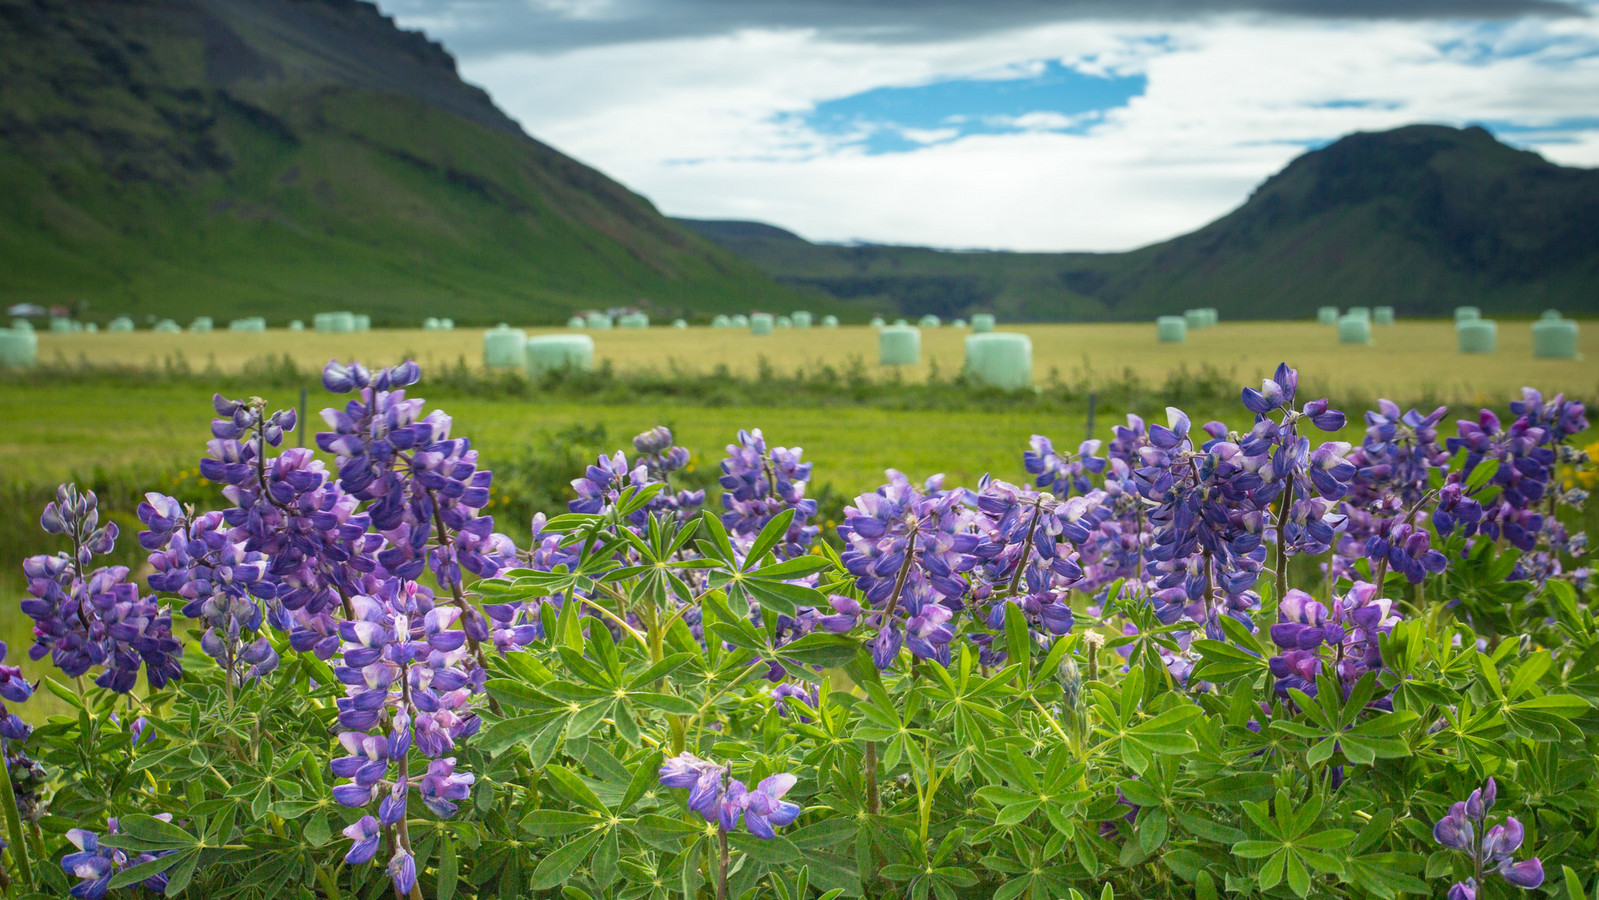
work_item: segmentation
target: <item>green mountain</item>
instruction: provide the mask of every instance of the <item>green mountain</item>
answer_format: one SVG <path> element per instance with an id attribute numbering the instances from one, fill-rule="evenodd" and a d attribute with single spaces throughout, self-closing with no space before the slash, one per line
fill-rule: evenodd
<path id="1" fill-rule="evenodd" d="M 1299 157 L 1259 187 L 1241 207 L 1198 231 L 1133 251 L 1115 254 L 954 252 L 914 247 L 812 244 L 791 233 L 759 223 L 680 221 L 785 282 L 815 288 L 883 312 L 953 316 L 988 309 L 1018 320 L 1138 319 L 1208 305 L 1230 318 L 1304 318 L 1321 305 L 1393 305 L 1402 316 L 1446 315 L 1455 305 L 1472 304 L 1498 314 L 1529 314 L 1553 305 L 1569 313 L 1599 313 L 1599 171 L 1554 165 L 1535 153 L 1507 147 L 1483 129 L 1416 125 L 1380 133 L 1357 133 Z"/>
<path id="2" fill-rule="evenodd" d="M 413 323 L 425 315 L 450 315 L 462 322 L 559 320 L 575 309 L 649 301 L 659 314 L 793 308 L 802 298 L 819 311 L 843 306 L 775 284 L 763 273 L 660 215 L 646 199 L 523 133 L 483 92 L 460 81 L 452 57 L 422 35 L 399 29 L 370 3 L 341 0 L 0 0 L 0 303 L 74 304 L 94 315 L 306 317 L 321 309 L 369 312 L 377 322 Z"/>

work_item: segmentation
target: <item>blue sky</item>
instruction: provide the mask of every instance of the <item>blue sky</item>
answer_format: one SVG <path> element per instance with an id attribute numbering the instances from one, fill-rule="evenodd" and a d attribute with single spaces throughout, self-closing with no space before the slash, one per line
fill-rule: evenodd
<path id="1" fill-rule="evenodd" d="M 1562 4 L 1551 0 L 1195 0 L 1178 7 L 1156 0 L 984 0 L 413 0 L 379 0 L 403 25 L 424 29 L 458 55 L 461 71 L 537 137 L 607 172 L 673 215 L 766 220 L 814 239 L 1039 250 L 1122 250 L 1195 229 L 1240 204 L 1257 184 L 1299 154 L 1354 131 L 1387 129 L 1416 122 L 1484 124 L 1504 139 L 1570 165 L 1599 165 L 1599 3 Z"/>

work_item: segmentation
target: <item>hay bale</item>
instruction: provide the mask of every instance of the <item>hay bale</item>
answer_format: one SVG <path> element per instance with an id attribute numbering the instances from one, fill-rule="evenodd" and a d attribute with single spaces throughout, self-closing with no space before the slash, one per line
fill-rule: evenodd
<path id="1" fill-rule="evenodd" d="M 688 323 L 683 318 L 673 319 L 672 326 L 675 329 L 688 329 Z"/>
<path id="2" fill-rule="evenodd" d="M 16 318 L 12 320 L 11 329 L 20 331 L 31 332 L 35 330 L 31 321 L 25 318 Z"/>
<path id="3" fill-rule="evenodd" d="M 1579 326 L 1575 320 L 1545 318 L 1534 322 L 1531 327 L 1535 357 L 1553 359 L 1579 359 L 1578 346 Z"/>
<path id="4" fill-rule="evenodd" d="M 811 313 L 807 311 L 795 311 L 789 316 L 794 328 L 811 328 L 813 323 L 813 318 Z"/>
<path id="5" fill-rule="evenodd" d="M 1206 317 L 1204 311 L 1198 308 L 1192 308 L 1184 311 L 1183 315 L 1189 330 L 1200 330 L 1206 327 Z"/>
<path id="6" fill-rule="evenodd" d="M 1325 325 L 1336 325 L 1340 318 L 1340 312 L 1337 306 L 1320 306 L 1317 312 L 1317 323 Z"/>
<path id="7" fill-rule="evenodd" d="M 1544 310 L 1540 317 L 1543 320 L 1558 320 L 1562 318 L 1560 311 L 1552 308 Z"/>
<path id="8" fill-rule="evenodd" d="M 524 364 L 524 347 L 528 338 L 522 329 L 513 329 L 502 323 L 495 329 L 484 332 L 484 365 L 490 368 L 509 368 Z"/>
<path id="9" fill-rule="evenodd" d="M 1454 319 L 1457 324 L 1467 321 L 1477 320 L 1481 318 L 1480 308 L 1473 306 L 1460 306 L 1455 308 L 1454 313 Z"/>
<path id="10" fill-rule="evenodd" d="M 524 347 L 524 357 L 525 371 L 529 378 L 537 379 L 549 372 L 562 370 L 591 371 L 594 366 L 594 342 L 591 336 L 558 334 L 532 337 L 526 340 Z"/>
<path id="11" fill-rule="evenodd" d="M 135 324 L 133 320 L 126 316 L 120 316 L 113 319 L 108 325 L 108 332 L 131 332 L 135 330 Z"/>
<path id="12" fill-rule="evenodd" d="M 1340 344 L 1368 345 L 1372 343 L 1371 332 L 1371 324 L 1370 319 L 1352 315 L 1345 315 L 1338 320 L 1338 339 Z"/>
<path id="13" fill-rule="evenodd" d="M 751 335 L 762 336 L 772 335 L 774 327 L 774 317 L 767 313 L 754 313 L 749 318 L 749 327 Z"/>
<path id="14" fill-rule="evenodd" d="M 1389 326 L 1394 324 L 1395 320 L 1395 314 L 1392 306 L 1377 306 L 1372 309 L 1372 319 L 1375 324 Z"/>
<path id="15" fill-rule="evenodd" d="M 438 318 L 429 316 L 423 320 L 422 327 L 424 331 L 438 331 L 440 323 Z"/>
<path id="16" fill-rule="evenodd" d="M 1032 349 L 1030 340 L 1026 335 L 1013 333 L 986 333 L 965 338 L 965 354 L 964 371 L 968 378 L 980 384 L 1008 390 L 1021 390 L 1032 386 Z"/>
<path id="17" fill-rule="evenodd" d="M 1459 352 L 1465 354 L 1490 354 L 1496 351 L 1497 335 L 1497 326 L 1493 320 L 1475 318 L 1457 322 L 1457 339 Z"/>
<path id="18" fill-rule="evenodd" d="M 822 327 L 829 328 L 835 328 L 839 326 L 839 320 L 837 316 L 829 314 L 824 316 L 821 320 Z"/>
<path id="19" fill-rule="evenodd" d="M 617 326 L 623 329 L 635 330 L 648 329 L 650 321 L 648 314 L 636 312 L 623 314 L 617 321 Z"/>
<path id="20" fill-rule="evenodd" d="M 1186 339 L 1188 326 L 1186 317 L 1182 316 L 1169 315 L 1157 317 L 1157 338 L 1160 343 L 1183 343 Z"/>
<path id="21" fill-rule="evenodd" d="M 908 327 L 909 325 L 907 319 L 903 318 L 897 318 L 894 323 L 894 327 Z"/>
<path id="22" fill-rule="evenodd" d="M 303 321 L 299 319 L 292 319 L 288 324 L 288 329 L 291 331 L 302 331 L 305 329 L 305 325 Z"/>
<path id="23" fill-rule="evenodd" d="M 742 329 L 750 327 L 751 323 L 749 316 L 742 314 L 736 314 L 731 317 L 730 321 L 731 327 Z"/>
<path id="24" fill-rule="evenodd" d="M 174 321 L 170 319 L 162 319 L 153 326 L 152 331 L 162 333 L 181 333 L 183 329 Z"/>
<path id="25" fill-rule="evenodd" d="M 208 333 L 214 331 L 214 322 L 211 316 L 201 316 L 195 318 L 188 327 L 188 331 L 195 333 Z"/>
<path id="26" fill-rule="evenodd" d="M 24 369 L 33 367 L 37 361 L 37 334 L 31 329 L 14 329 L 0 329 L 0 368 Z"/>
<path id="27" fill-rule="evenodd" d="M 350 333 L 356 331 L 356 319 L 353 313 L 346 311 L 337 311 L 317 314 L 314 318 L 314 326 L 316 331 L 326 333 Z"/>
<path id="28" fill-rule="evenodd" d="M 1349 308 L 1345 315 L 1348 317 L 1354 317 L 1363 319 L 1369 322 L 1372 320 L 1372 314 L 1369 307 L 1361 306 L 1354 306 Z"/>
<path id="29" fill-rule="evenodd" d="M 74 322 L 71 318 L 65 317 L 51 317 L 49 325 L 49 329 L 51 333 L 70 333 L 74 331 Z"/>
<path id="30" fill-rule="evenodd" d="M 926 314 L 919 321 L 919 326 L 923 328 L 937 328 L 941 327 L 942 323 L 939 317 L 931 314 Z"/>
<path id="31" fill-rule="evenodd" d="M 724 314 L 716 314 L 711 321 L 711 327 L 716 328 L 727 328 L 731 326 L 732 322 L 730 317 Z"/>
<path id="32" fill-rule="evenodd" d="M 580 330 L 585 328 L 587 324 L 587 320 L 580 316 L 573 316 L 567 320 L 567 328 L 575 330 Z"/>
<path id="33" fill-rule="evenodd" d="M 919 329 L 904 325 L 897 325 L 881 329 L 879 336 L 879 364 L 885 366 L 914 365 L 919 363 L 921 344 L 921 334 Z"/>
<path id="34" fill-rule="evenodd" d="M 445 331 L 453 331 L 455 324 L 452 318 L 444 317 L 440 319 L 440 330 Z"/>
<path id="35" fill-rule="evenodd" d="M 778 315 L 774 321 L 774 326 L 777 328 L 787 329 L 792 327 L 792 321 L 788 316 L 782 315 Z"/>
<path id="36" fill-rule="evenodd" d="M 368 332 L 371 328 L 371 316 L 367 314 L 354 314 L 353 318 L 354 332 Z"/>
<path id="37" fill-rule="evenodd" d="M 971 316 L 970 320 L 972 331 L 979 334 L 993 332 L 996 324 L 995 315 L 984 313 L 979 313 Z"/>
<path id="38" fill-rule="evenodd" d="M 1217 309 L 1207 307 L 1202 310 L 1206 320 L 1207 327 L 1216 327 L 1219 323 L 1219 313 Z"/>
<path id="39" fill-rule="evenodd" d="M 93 334 L 98 332 L 99 329 L 97 323 L 91 322 L 83 324 L 83 330 L 87 333 Z"/>
<path id="40" fill-rule="evenodd" d="M 614 323 L 611 317 L 603 313 L 589 313 L 586 319 L 588 328 L 592 330 L 608 330 L 612 328 Z"/>
<path id="41" fill-rule="evenodd" d="M 873 316 L 869 323 L 870 327 L 878 328 L 880 329 L 886 326 L 885 320 L 879 316 Z"/>

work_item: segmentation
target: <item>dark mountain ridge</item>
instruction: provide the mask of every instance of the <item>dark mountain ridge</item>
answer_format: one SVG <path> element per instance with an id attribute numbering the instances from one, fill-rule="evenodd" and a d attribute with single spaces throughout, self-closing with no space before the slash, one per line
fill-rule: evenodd
<path id="1" fill-rule="evenodd" d="M 1458 304 L 1474 304 L 1499 314 L 1532 313 L 1552 305 L 1574 313 L 1599 313 L 1599 171 L 1555 165 L 1534 152 L 1507 147 L 1482 128 L 1416 125 L 1378 133 L 1357 133 L 1302 155 L 1260 185 L 1240 208 L 1195 232 L 1126 253 L 977 253 L 872 245 L 819 245 L 760 235 L 746 224 L 735 232 L 694 222 L 683 223 L 785 281 L 820 288 L 842 299 L 867 300 L 885 311 L 950 315 L 988 307 L 1016 317 L 1050 319 L 1133 319 L 1198 306 L 1213 306 L 1229 317 L 1302 318 L 1321 305 L 1391 305 L 1405 315 L 1443 315 Z"/>
<path id="2" fill-rule="evenodd" d="M 0 0 L 0 300 L 85 304 L 96 314 L 307 316 L 318 309 L 353 308 L 385 321 L 410 322 L 430 313 L 470 321 L 553 321 L 578 308 L 648 301 L 661 313 L 747 309 L 753 296 L 790 300 L 792 292 L 663 216 L 643 197 L 527 135 L 479 89 L 461 82 L 452 56 L 421 34 L 402 30 L 370 3 L 354 0 Z"/>

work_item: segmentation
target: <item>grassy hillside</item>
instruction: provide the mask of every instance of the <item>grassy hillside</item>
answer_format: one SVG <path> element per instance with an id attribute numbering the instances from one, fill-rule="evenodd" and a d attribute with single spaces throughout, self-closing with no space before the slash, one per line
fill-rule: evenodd
<path id="1" fill-rule="evenodd" d="M 401 31 L 369 4 L 346 0 L 146 0 L 83 4 L 66 0 L 0 0 L 0 301 L 81 304 L 92 315 L 307 317 L 316 310 L 347 307 L 386 322 L 410 324 L 425 314 L 450 315 L 461 321 L 555 321 L 574 309 L 649 301 L 658 315 L 800 305 L 799 294 L 662 217 L 643 197 L 525 135 L 478 90 L 460 82 L 451 57 L 419 35 Z"/>
<path id="2" fill-rule="evenodd" d="M 1118 254 L 949 252 L 913 247 L 815 245 L 779 229 L 764 230 L 753 223 L 684 222 L 778 278 L 897 313 L 954 316 L 982 309 L 1029 320 L 1141 319 L 1194 306 L 1215 306 L 1227 318 L 1305 318 L 1321 305 L 1392 305 L 1404 316 L 1444 316 L 1458 304 L 1477 304 L 1492 314 L 1532 314 L 1550 305 L 1574 314 L 1599 312 L 1599 171 L 1555 166 L 1536 154 L 1507 147 L 1479 128 L 1412 126 L 1378 134 L 1357 134 L 1302 156 L 1260 186 L 1241 208 L 1196 232 L 1131 252 Z"/>

